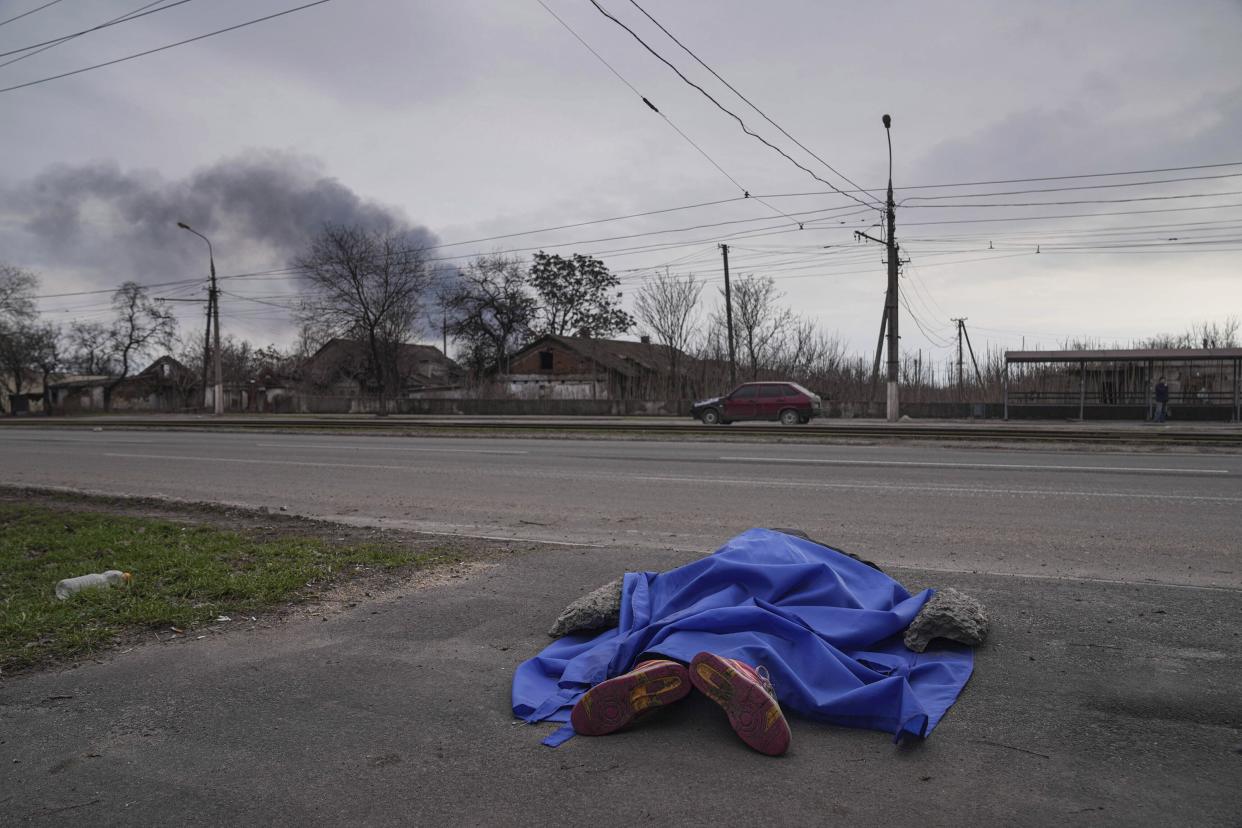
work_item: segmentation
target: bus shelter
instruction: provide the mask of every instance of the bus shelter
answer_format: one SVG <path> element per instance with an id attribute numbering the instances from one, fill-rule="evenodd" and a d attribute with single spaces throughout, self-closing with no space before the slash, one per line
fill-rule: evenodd
<path id="1" fill-rule="evenodd" d="M 1242 348 L 1210 348 L 1202 349 L 1151 349 L 1006 351 L 1003 378 L 1003 404 L 1005 420 L 1011 415 L 1035 417 L 1066 417 L 1111 419 L 1152 418 L 1154 409 L 1154 387 L 1163 376 L 1169 389 L 1169 404 L 1178 420 L 1215 420 L 1242 421 L 1239 381 L 1242 376 Z"/>

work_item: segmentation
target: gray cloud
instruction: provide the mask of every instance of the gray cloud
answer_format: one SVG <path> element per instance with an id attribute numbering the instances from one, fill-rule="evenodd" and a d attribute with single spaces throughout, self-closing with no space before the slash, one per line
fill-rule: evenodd
<path id="1" fill-rule="evenodd" d="M 153 171 L 127 170 L 112 162 L 52 166 L 30 179 L 0 190 L 0 197 L 11 206 L 9 218 L 0 229 L 0 242 L 18 264 L 51 273 L 71 271 L 78 282 L 106 286 L 130 278 L 150 283 L 202 271 L 201 245 L 175 226 L 183 220 L 212 239 L 221 272 L 282 266 L 303 249 L 325 222 L 407 232 L 414 244 L 434 244 L 435 238 L 427 228 L 414 225 L 401 209 L 367 200 L 324 172 L 315 160 L 284 151 L 249 151 L 211 164 L 180 180 L 168 180 Z"/>

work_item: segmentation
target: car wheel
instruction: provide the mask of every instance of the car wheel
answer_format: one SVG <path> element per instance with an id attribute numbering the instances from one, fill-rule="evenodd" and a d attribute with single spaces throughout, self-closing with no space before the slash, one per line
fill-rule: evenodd
<path id="1" fill-rule="evenodd" d="M 782 425 L 791 426 L 799 423 L 800 418 L 797 412 L 793 409 L 786 409 L 781 411 L 779 419 Z"/>
<path id="2" fill-rule="evenodd" d="M 713 408 L 709 408 L 704 410 L 701 416 L 702 422 L 706 425 L 715 425 L 721 422 L 719 411 Z"/>

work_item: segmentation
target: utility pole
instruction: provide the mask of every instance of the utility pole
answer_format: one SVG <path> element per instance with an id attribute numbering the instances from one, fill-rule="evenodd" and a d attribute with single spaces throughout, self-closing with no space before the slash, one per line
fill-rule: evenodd
<path id="1" fill-rule="evenodd" d="M 204 333 L 204 345 L 203 354 L 202 377 L 203 409 L 206 410 L 207 406 L 207 396 L 209 361 L 211 352 L 210 341 L 211 327 L 213 316 L 213 301 L 210 293 L 206 308 L 206 323 Z"/>
<path id="2" fill-rule="evenodd" d="M 896 422 L 899 418 L 899 371 L 900 367 L 898 317 L 897 309 L 898 299 L 898 274 L 900 250 L 895 237 L 895 203 L 893 194 L 892 175 L 891 116 L 885 113 L 882 118 L 888 143 L 889 167 L 886 208 L 886 237 L 883 241 L 861 231 L 855 231 L 855 237 L 886 245 L 887 259 L 887 289 L 880 337 L 882 342 L 887 337 L 887 386 L 886 417 L 889 422 Z M 879 357 L 879 348 L 877 344 L 877 357 L 873 373 L 878 373 Z"/>
<path id="3" fill-rule="evenodd" d="M 177 222 L 178 227 L 192 233 L 205 241 L 209 250 L 210 276 L 209 299 L 209 326 L 214 325 L 214 385 L 213 404 L 214 414 L 219 415 L 224 414 L 223 388 L 219 325 L 219 291 L 217 285 L 213 249 L 209 239 L 183 222 Z M 203 360 L 206 364 L 207 355 L 205 351 Z M 206 375 L 204 370 L 204 387 Z"/>
<path id="4" fill-rule="evenodd" d="M 899 343 L 897 302 L 898 304 L 898 260 L 899 250 L 895 235 L 895 207 L 892 180 L 891 119 L 887 113 L 881 118 L 886 130 L 889 154 L 889 174 L 887 190 L 887 247 L 888 287 L 887 306 L 888 366 L 887 421 L 896 422 L 899 416 Z"/>
<path id="5" fill-rule="evenodd" d="M 971 357 L 976 377 L 981 389 L 983 388 L 984 383 L 973 349 L 965 323 L 965 317 L 961 321 L 961 328 L 965 338 L 966 346 Z M 960 351 L 960 343 L 959 345 L 959 353 Z"/>
<path id="6" fill-rule="evenodd" d="M 952 321 L 956 322 L 958 345 L 957 349 L 958 355 L 958 378 L 959 400 L 964 394 L 963 357 L 963 349 L 962 340 L 965 318 L 953 318 Z"/>
<path id="7" fill-rule="evenodd" d="M 721 244 L 723 263 L 726 306 L 726 315 L 731 387 L 737 386 L 734 334 L 728 256 L 728 244 Z"/>
<path id="8" fill-rule="evenodd" d="M 214 258 L 210 253 L 210 245 L 209 251 L 211 282 L 210 288 L 214 321 L 214 352 L 213 357 L 214 367 L 215 390 L 213 395 L 214 413 L 221 416 L 224 412 L 224 408 L 220 336 L 219 293 L 216 280 L 216 271 L 214 265 Z"/>
<path id="9" fill-rule="evenodd" d="M 443 353 L 447 358 L 447 313 L 446 309 L 442 309 L 442 347 Z"/>
<path id="10" fill-rule="evenodd" d="M 958 341 L 958 374 L 959 396 L 964 393 L 964 365 L 963 338 L 965 338 L 965 345 L 969 352 L 977 381 L 982 390 L 984 383 L 965 324 L 968 318 L 954 318 L 951 320 L 957 323 Z"/>

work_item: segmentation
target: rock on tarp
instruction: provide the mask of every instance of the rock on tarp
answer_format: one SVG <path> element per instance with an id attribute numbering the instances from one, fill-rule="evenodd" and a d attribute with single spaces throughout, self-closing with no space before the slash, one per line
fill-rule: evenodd
<path id="1" fill-rule="evenodd" d="M 708 651 L 768 668 L 783 708 L 809 718 L 841 725 L 878 729 L 901 736 L 927 737 L 958 696 L 973 671 L 972 651 L 965 646 L 939 641 L 922 654 L 904 647 L 901 634 L 934 592 L 928 589 L 913 597 L 893 578 L 828 547 L 770 530 L 753 529 L 735 537 L 710 556 L 668 572 L 629 572 L 624 577 L 620 624 L 597 635 L 573 635 L 558 640 L 518 667 L 513 681 L 512 702 L 515 715 L 528 722 L 568 722 L 571 707 L 589 687 L 628 670 L 642 657 L 653 653 L 688 663 L 697 652 Z M 563 728 L 545 742 L 557 745 L 573 733 Z"/>

